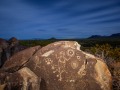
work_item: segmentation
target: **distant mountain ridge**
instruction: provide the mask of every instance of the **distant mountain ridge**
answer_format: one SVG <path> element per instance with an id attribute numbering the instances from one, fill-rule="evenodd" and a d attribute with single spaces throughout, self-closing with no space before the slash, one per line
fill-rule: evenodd
<path id="1" fill-rule="evenodd" d="M 120 33 L 115 33 L 117 34 L 113 34 L 109 37 L 120 37 Z"/>
<path id="2" fill-rule="evenodd" d="M 113 34 L 109 36 L 107 36 L 95 35 L 90 36 L 89 39 L 94 38 L 120 38 L 120 33 L 117 33 Z"/>

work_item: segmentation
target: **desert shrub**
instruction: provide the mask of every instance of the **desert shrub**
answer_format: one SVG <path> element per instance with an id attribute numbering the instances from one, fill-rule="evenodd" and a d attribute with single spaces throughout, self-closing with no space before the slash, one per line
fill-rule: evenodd
<path id="1" fill-rule="evenodd" d="M 106 61 L 112 58 L 113 59 L 116 61 L 120 61 L 120 48 L 116 47 L 114 49 L 111 45 L 107 44 L 100 45 L 96 44 L 95 46 L 90 48 L 90 53 L 94 54 L 94 55 L 99 57 L 105 60 Z"/>
<path id="2" fill-rule="evenodd" d="M 107 64 L 110 71 L 112 75 L 113 81 L 113 90 L 120 90 L 120 48 L 118 47 L 112 47 L 111 45 L 107 44 L 100 45 L 96 44 L 95 46 L 90 48 L 89 51 L 90 53 L 94 54 L 94 55 L 99 57 L 103 59 L 104 61 L 105 59 L 106 64 Z"/>

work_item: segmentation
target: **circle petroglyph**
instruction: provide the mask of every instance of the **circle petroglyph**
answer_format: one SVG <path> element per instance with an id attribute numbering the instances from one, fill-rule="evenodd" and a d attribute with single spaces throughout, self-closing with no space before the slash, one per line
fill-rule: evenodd
<path id="1" fill-rule="evenodd" d="M 67 51 L 67 55 L 72 57 L 73 55 L 74 57 L 74 50 L 70 49 L 68 50 Z"/>
<path id="2" fill-rule="evenodd" d="M 80 56 L 76 56 L 78 57 L 76 58 L 80 60 L 82 58 Z"/>
<path id="3" fill-rule="evenodd" d="M 72 61 L 71 63 L 71 67 L 74 69 L 76 69 L 78 66 L 78 62 L 76 61 Z"/>

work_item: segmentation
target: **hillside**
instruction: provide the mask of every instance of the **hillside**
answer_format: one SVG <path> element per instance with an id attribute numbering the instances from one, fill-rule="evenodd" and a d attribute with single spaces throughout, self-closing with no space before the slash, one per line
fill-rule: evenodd
<path id="1" fill-rule="evenodd" d="M 113 34 L 109 36 L 107 36 L 95 35 L 90 36 L 89 39 L 94 38 L 120 38 L 120 33 L 117 33 Z"/>

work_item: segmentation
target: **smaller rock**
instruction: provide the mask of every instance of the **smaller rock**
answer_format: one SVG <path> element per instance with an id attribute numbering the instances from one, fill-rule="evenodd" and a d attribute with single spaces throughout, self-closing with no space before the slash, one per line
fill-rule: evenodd
<path id="1" fill-rule="evenodd" d="M 10 38 L 8 42 L 11 47 L 14 46 L 18 45 L 19 44 L 19 40 L 17 38 L 13 37 L 11 38 Z"/>

